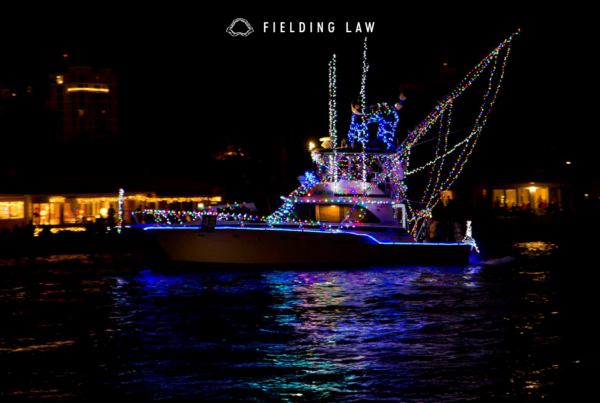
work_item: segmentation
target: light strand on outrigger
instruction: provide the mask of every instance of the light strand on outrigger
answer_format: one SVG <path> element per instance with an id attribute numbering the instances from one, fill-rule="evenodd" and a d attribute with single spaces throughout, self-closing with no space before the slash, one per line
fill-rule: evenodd
<path id="1" fill-rule="evenodd" d="M 493 60 L 493 66 L 490 73 L 487 91 L 471 134 L 464 140 L 453 147 L 449 152 L 445 152 L 442 156 L 438 156 L 432 161 L 415 170 L 406 172 L 405 175 L 413 174 L 429 166 L 433 165 L 430 175 L 430 184 L 435 170 L 435 163 L 457 149 L 460 145 L 465 144 L 462 151 L 444 182 L 440 183 L 442 163 L 437 171 L 436 185 L 432 189 L 430 198 L 424 208 L 415 211 L 406 197 L 408 212 L 408 221 L 412 224 L 411 233 L 416 239 L 421 232 L 421 227 L 431 215 L 431 211 L 438 202 L 440 197 L 450 188 L 461 172 L 477 141 L 495 101 L 504 76 L 506 62 L 510 52 L 512 38 L 519 32 L 517 32 L 503 42 L 489 54 L 472 70 L 466 76 L 452 93 L 431 112 L 428 116 L 407 138 L 399 151 L 408 162 L 411 147 L 428 132 L 435 123 L 440 119 L 440 129 L 443 122 L 443 112 L 452 106 L 452 102 L 485 71 Z M 497 60 L 501 49 L 507 46 L 501 69 L 501 74 L 490 102 L 489 98 L 493 87 L 493 80 L 497 65 Z M 449 121 L 447 125 L 449 131 Z"/>
<path id="2" fill-rule="evenodd" d="M 453 146 L 453 148 L 443 154 L 428 162 L 415 169 L 405 172 L 404 175 L 407 176 L 414 174 L 423 170 L 430 166 L 434 165 L 439 159 L 443 159 L 458 149 L 462 145 L 469 141 L 473 137 L 481 132 L 482 128 L 481 126 L 479 127 L 475 127 L 473 131 L 464 139 L 458 143 Z"/>
<path id="3" fill-rule="evenodd" d="M 412 147 L 420 138 L 424 136 L 437 121 L 441 113 L 448 105 L 448 103 L 453 101 L 463 93 L 481 74 L 487 67 L 491 59 L 497 57 L 500 51 L 503 47 L 507 46 L 507 53 L 505 57 L 504 65 L 509 52 L 512 38 L 519 33 L 516 32 L 503 42 L 491 52 L 464 77 L 459 84 L 443 101 L 439 103 L 433 111 L 410 133 L 401 146 L 399 151 L 403 152 Z"/>
<path id="4" fill-rule="evenodd" d="M 413 150 L 416 147 L 438 139 L 438 138 L 442 136 L 442 135 L 425 140 L 421 141 L 417 143 L 412 146 Z M 464 128 L 451 131 L 449 134 L 455 134 L 464 131 L 468 130 L 472 130 L 474 126 L 472 125 Z"/>
<path id="5" fill-rule="evenodd" d="M 439 129 L 437 139 L 438 140 L 436 146 L 434 163 L 431 171 L 429 180 L 426 188 L 425 188 L 422 200 L 425 201 L 428 192 L 432 182 L 433 176 L 433 172 L 435 168 L 437 160 L 441 158 L 441 162 L 439 167 L 435 185 L 433 187 L 432 192 L 436 187 L 438 183 L 441 173 L 445 159 L 445 155 L 438 158 L 440 147 L 442 143 L 442 136 L 444 116 L 443 111 L 440 117 Z M 446 133 L 444 137 L 444 148 L 443 152 L 447 151 L 448 134 L 450 127 L 451 113 L 452 109 L 452 105 L 451 103 L 449 109 L 448 107 L 447 120 L 448 120 Z"/>

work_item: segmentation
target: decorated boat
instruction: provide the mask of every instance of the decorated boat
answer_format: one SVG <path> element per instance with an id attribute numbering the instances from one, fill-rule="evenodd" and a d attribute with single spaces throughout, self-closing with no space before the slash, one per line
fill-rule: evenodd
<path id="1" fill-rule="evenodd" d="M 395 102 L 366 105 L 365 86 L 368 67 L 366 55 L 367 42 L 365 37 L 363 57 L 363 72 L 359 99 L 351 104 L 351 125 L 346 137 L 339 139 L 337 127 L 336 55 L 329 62 L 329 135 L 320 139 L 320 148 L 311 143 L 310 150 L 315 169 L 299 177 L 300 186 L 283 200 L 283 206 L 267 217 L 254 216 L 240 205 L 209 207 L 199 212 L 167 212 L 168 225 L 154 225 L 146 228 L 173 260 L 213 264 L 256 265 L 468 265 L 470 251 L 478 247 L 471 236 L 470 223 L 452 240 L 435 236 L 436 224 L 434 210 L 461 172 L 486 123 L 501 85 L 513 38 L 516 33 L 500 44 L 469 72 L 453 91 L 442 100 L 400 143 L 395 137 L 405 97 L 402 92 Z M 455 102 L 476 80 L 486 80 L 482 103 L 468 134 L 458 141 L 450 133 Z M 434 156 L 419 167 L 411 167 L 410 158 L 413 147 L 437 139 Z M 425 170 L 430 171 L 429 178 L 420 198 L 408 198 L 410 176 Z M 152 212 L 160 222 L 160 212 Z"/>

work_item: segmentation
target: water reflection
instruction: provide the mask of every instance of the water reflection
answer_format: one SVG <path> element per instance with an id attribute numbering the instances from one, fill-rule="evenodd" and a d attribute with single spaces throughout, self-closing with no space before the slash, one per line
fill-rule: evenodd
<path id="1" fill-rule="evenodd" d="M 509 376 L 505 358 L 519 341 L 510 339 L 532 329 L 531 314 L 542 323 L 546 318 L 538 312 L 514 312 L 508 319 L 505 313 L 521 303 L 512 285 L 489 283 L 479 275 L 481 267 L 453 268 L 414 267 L 410 268 L 369 268 L 364 270 L 235 272 L 182 275 L 146 274 L 131 278 L 115 278 L 111 287 L 114 304 L 114 328 L 106 330 L 118 334 L 120 343 L 139 346 L 127 363 L 119 363 L 118 381 L 136 389 L 151 391 L 152 396 L 159 397 L 192 389 L 194 394 L 222 398 L 286 399 L 290 401 L 347 401 L 404 396 L 426 402 L 432 388 L 442 391 L 452 400 L 477 396 L 494 384 L 503 384 L 508 393 L 519 393 L 512 385 L 517 378 L 523 390 L 546 386 L 538 370 L 516 372 Z M 548 299 L 541 294 L 529 293 L 525 297 L 547 305 Z M 519 323 L 512 328 L 506 324 L 507 320 Z M 134 373 L 124 370 L 135 367 Z"/>
<path id="2" fill-rule="evenodd" d="M 489 272 L 477 266 L 460 268 L 409 267 L 338 270 L 220 271 L 189 274 L 156 274 L 148 270 L 138 275 L 101 277 L 53 270 L 3 279 L 0 285 L 0 301 L 9 313 L 0 332 L 0 364 L 8 382 L 0 390 L 0 396 L 15 400 L 45 397 L 47 401 L 159 400 L 176 397 L 176 401 L 338 401 L 391 400 L 431 402 L 502 398 L 511 401 L 547 396 L 567 364 L 577 361 L 559 351 L 561 307 L 547 267 L 537 262 Z"/>

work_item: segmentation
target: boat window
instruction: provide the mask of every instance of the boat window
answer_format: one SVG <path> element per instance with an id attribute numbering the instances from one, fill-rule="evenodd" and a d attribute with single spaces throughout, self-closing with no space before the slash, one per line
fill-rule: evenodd
<path id="1" fill-rule="evenodd" d="M 371 212 L 368 209 L 357 207 L 352 212 L 353 205 L 331 205 L 321 204 L 316 206 L 316 220 L 322 222 L 333 222 L 338 223 L 342 222 L 348 213 L 351 215 L 346 219 L 346 223 L 352 222 L 369 223 L 380 223 L 380 220 Z"/>

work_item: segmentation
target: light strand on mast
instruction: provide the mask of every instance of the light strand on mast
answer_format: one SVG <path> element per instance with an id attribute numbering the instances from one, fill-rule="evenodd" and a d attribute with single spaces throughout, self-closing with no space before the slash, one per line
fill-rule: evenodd
<path id="1" fill-rule="evenodd" d="M 336 126 L 337 122 L 336 120 L 337 116 L 336 101 L 336 55 L 334 54 L 329 64 L 329 130 L 330 142 L 333 150 L 333 154 L 330 159 L 330 175 L 334 182 L 334 193 L 336 190 L 338 178 L 337 171 L 337 130 Z"/>
<path id="2" fill-rule="evenodd" d="M 361 83 L 361 89 L 360 93 L 361 103 L 361 111 L 363 115 L 363 128 L 364 132 L 362 138 L 362 165 L 363 163 L 362 172 L 363 192 L 366 191 L 366 183 L 367 175 L 366 162 L 365 145 L 367 138 L 367 131 L 368 129 L 364 121 L 366 112 L 366 80 L 367 72 L 369 67 L 367 61 L 367 37 L 364 38 L 363 59 L 363 71 Z"/>

